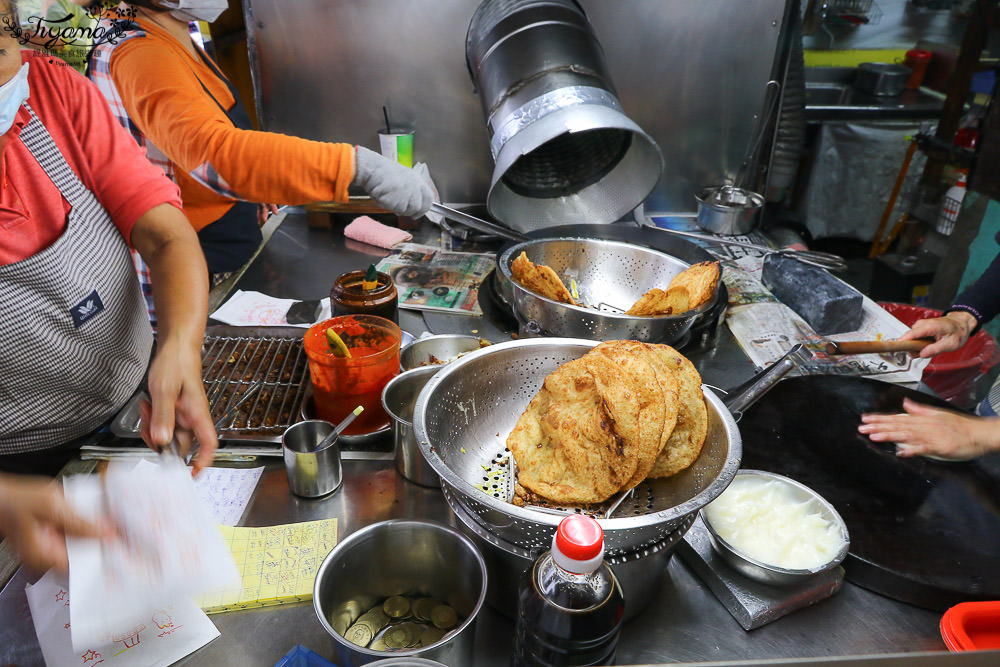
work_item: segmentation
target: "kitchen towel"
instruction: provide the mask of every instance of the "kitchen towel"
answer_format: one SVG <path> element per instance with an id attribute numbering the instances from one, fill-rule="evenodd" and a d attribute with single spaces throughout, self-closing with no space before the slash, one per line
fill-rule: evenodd
<path id="1" fill-rule="evenodd" d="M 382 224 L 368 216 L 360 216 L 347 225 L 344 229 L 344 234 L 348 238 L 386 249 L 390 249 L 399 243 L 405 242 L 412 239 L 412 235 L 402 230 Z"/>

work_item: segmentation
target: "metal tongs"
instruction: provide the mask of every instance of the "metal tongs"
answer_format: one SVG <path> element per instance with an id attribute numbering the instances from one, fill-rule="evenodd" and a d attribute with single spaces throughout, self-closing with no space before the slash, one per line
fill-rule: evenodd
<path id="1" fill-rule="evenodd" d="M 215 431 L 218 432 L 222 427 L 233 419 L 240 407 L 248 401 L 260 390 L 263 385 L 263 380 L 259 379 L 252 382 L 240 398 L 229 407 L 213 424 Z M 168 445 L 160 453 L 165 453 L 168 451 L 173 455 L 182 460 L 185 464 L 189 464 L 198 451 L 199 445 L 196 440 L 187 456 L 182 456 L 180 446 L 175 434 Z"/>
<path id="2" fill-rule="evenodd" d="M 820 251 L 800 250 L 785 248 L 777 249 L 750 243 L 721 238 L 714 236 L 665 228 L 648 224 L 644 226 L 667 233 L 690 237 L 717 244 L 742 247 L 755 250 L 767 254 L 777 254 L 787 256 L 817 267 L 837 272 L 846 270 L 847 264 L 843 257 L 835 254 Z"/>

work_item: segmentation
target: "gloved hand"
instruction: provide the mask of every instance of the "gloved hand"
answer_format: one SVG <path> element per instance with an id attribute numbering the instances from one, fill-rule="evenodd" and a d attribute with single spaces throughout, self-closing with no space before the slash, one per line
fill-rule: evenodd
<path id="1" fill-rule="evenodd" d="M 414 217 L 421 217 L 429 209 L 433 201 L 433 194 L 431 188 L 417 172 L 364 147 L 356 146 L 355 176 L 353 183 L 364 189 L 375 201 L 378 205 L 399 215 Z"/>

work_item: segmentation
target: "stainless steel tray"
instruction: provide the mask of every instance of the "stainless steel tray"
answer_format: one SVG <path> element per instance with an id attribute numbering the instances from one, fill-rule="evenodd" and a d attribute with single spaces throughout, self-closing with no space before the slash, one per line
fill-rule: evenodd
<path id="1" fill-rule="evenodd" d="M 224 325 L 214 325 L 206 328 L 202 357 L 202 373 L 213 419 L 218 419 L 246 390 L 256 379 L 263 382 L 262 389 L 227 422 L 219 428 L 220 440 L 280 444 L 282 434 L 286 428 L 299 420 L 299 410 L 308 380 L 308 363 L 302 344 L 304 329 L 295 327 L 239 327 Z M 136 393 L 112 420 L 111 429 L 116 436 L 126 438 L 139 438 L 139 403 L 141 395 Z"/>
<path id="2" fill-rule="evenodd" d="M 312 390 L 306 355 L 302 346 L 302 338 L 306 330 L 298 327 L 240 327 L 225 325 L 214 325 L 206 328 L 202 358 L 203 379 L 213 419 L 218 419 L 257 378 L 263 381 L 262 389 L 228 422 L 219 428 L 219 441 L 280 445 L 283 432 L 291 425 L 305 419 L 315 418 L 312 406 Z M 343 459 L 393 459 L 395 450 L 390 427 L 372 433 L 340 436 L 340 446 Z M 116 415 L 110 427 L 117 437 L 138 439 L 140 420 L 139 403 L 143 394 L 137 392 Z M 404 330 L 403 343 L 413 342 L 413 336 Z"/>

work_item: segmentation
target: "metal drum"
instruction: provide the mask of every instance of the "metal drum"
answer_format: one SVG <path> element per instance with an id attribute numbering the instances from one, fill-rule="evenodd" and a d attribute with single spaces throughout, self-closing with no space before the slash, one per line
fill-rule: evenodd
<path id="1" fill-rule="evenodd" d="M 505 445 L 507 437 L 548 374 L 566 362 L 580 357 L 597 344 L 591 341 L 561 338 L 542 338 L 501 343 L 463 356 L 434 375 L 418 396 L 414 411 L 414 427 L 422 454 L 441 477 L 442 485 L 457 498 L 480 526 L 503 541 L 526 550 L 548 549 L 559 522 L 567 514 L 581 509 L 520 507 L 511 503 L 516 473 L 513 458 Z M 735 476 L 741 457 L 741 438 L 732 415 L 715 394 L 703 387 L 708 413 L 708 434 L 700 456 L 692 466 L 672 477 L 643 481 L 609 519 L 600 519 L 608 556 L 628 554 L 662 542 L 695 512 L 720 494 Z M 602 517 L 606 508 L 599 506 L 586 509 Z"/>
<path id="2" fill-rule="evenodd" d="M 713 300 L 685 313 L 652 317 L 635 317 L 623 313 L 652 287 L 665 288 L 673 277 L 689 267 L 688 263 L 666 253 L 624 242 L 577 238 L 548 238 L 512 245 L 501 252 L 496 264 L 502 296 L 510 305 L 518 321 L 521 336 L 539 335 L 581 338 L 600 341 L 622 339 L 671 344 L 681 339 L 700 316 L 712 308 L 720 293 L 718 285 Z M 511 263 L 524 250 L 531 261 L 549 266 L 565 281 L 576 280 L 582 301 L 590 307 L 581 307 L 554 301 L 531 292 L 512 279 Z"/>
<path id="3" fill-rule="evenodd" d="M 487 205 L 491 214 L 513 228 L 523 231 L 579 220 L 605 224 L 617 220 L 640 204 L 656 185 L 663 167 L 661 152 L 652 138 L 624 114 L 603 59 L 602 49 L 580 5 L 572 0 L 491 0 L 480 4 L 470 22 L 466 40 L 466 61 L 480 95 L 495 164 Z"/>
<path id="4" fill-rule="evenodd" d="M 458 520 L 458 528 L 471 539 L 483 555 L 488 574 L 487 603 L 510 618 L 516 619 L 518 590 L 515 584 L 543 550 L 527 550 L 500 539 L 484 529 L 448 488 L 443 487 L 443 495 Z M 676 546 L 693 523 L 697 515 L 693 513 L 662 541 L 643 549 L 625 554 L 611 555 L 605 558 L 619 580 L 626 601 L 624 618 L 627 622 L 641 613 L 659 591 L 659 583 L 665 572 Z"/>

